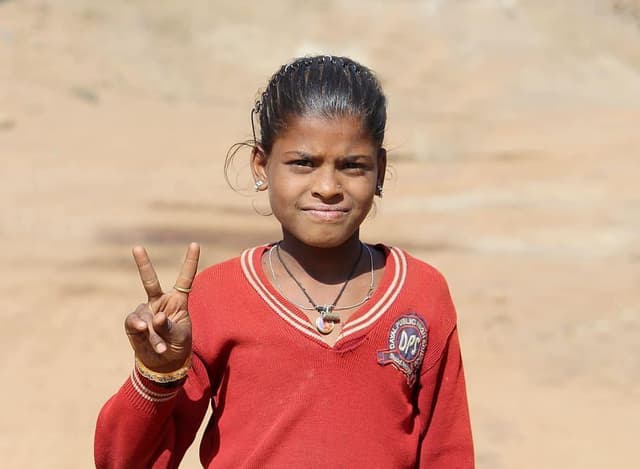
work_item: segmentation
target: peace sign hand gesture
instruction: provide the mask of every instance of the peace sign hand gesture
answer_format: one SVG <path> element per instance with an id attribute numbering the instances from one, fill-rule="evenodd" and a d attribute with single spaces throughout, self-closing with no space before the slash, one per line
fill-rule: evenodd
<path id="1" fill-rule="evenodd" d="M 179 275 L 173 288 L 167 292 L 163 292 L 155 271 L 145 249 L 139 246 L 135 247 L 132 252 L 144 287 L 148 297 L 148 302 L 139 305 L 134 312 L 130 313 L 125 320 L 125 329 L 135 354 L 147 368 L 160 373 L 169 373 L 181 368 L 190 356 L 192 349 L 192 337 L 191 322 L 187 309 L 187 300 L 197 269 L 200 249 L 198 243 L 191 243 L 189 247 Z"/>

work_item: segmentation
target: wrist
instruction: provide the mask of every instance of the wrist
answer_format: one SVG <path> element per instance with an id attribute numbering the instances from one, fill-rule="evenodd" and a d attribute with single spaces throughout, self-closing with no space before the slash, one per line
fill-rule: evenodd
<path id="1" fill-rule="evenodd" d="M 191 367 L 191 355 L 190 353 L 183 365 L 179 368 L 173 371 L 167 372 L 158 372 L 147 367 L 137 355 L 135 358 L 135 368 L 140 375 L 155 383 L 163 385 L 170 385 L 175 384 L 183 380 L 187 375 Z"/>

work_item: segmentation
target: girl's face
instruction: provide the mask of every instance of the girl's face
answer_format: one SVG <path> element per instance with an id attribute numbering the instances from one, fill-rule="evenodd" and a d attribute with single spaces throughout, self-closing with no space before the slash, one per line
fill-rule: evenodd
<path id="1" fill-rule="evenodd" d="M 370 211 L 377 184 L 382 184 L 386 166 L 386 155 L 384 150 L 378 148 L 362 130 L 360 121 L 354 117 L 326 119 L 320 117 L 304 116 L 290 119 L 285 130 L 275 141 L 269 156 L 257 151 L 252 156 L 252 167 L 255 176 L 265 182 L 268 189 L 272 212 L 282 225 L 283 232 L 310 246 L 325 248 L 340 246 L 359 234 L 357 230 Z"/>

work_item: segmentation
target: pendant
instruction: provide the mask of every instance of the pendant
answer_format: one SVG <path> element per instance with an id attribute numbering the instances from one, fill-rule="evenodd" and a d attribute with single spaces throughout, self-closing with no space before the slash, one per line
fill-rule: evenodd
<path id="1" fill-rule="evenodd" d="M 334 323 L 332 322 L 325 322 L 322 316 L 319 316 L 316 320 L 316 327 L 319 332 L 324 335 L 328 335 L 329 334 L 333 331 L 334 327 Z"/>
<path id="2" fill-rule="evenodd" d="M 322 319 L 329 322 L 334 323 L 340 322 L 340 315 L 333 312 L 334 305 L 318 305 L 315 309 L 319 312 Z"/>

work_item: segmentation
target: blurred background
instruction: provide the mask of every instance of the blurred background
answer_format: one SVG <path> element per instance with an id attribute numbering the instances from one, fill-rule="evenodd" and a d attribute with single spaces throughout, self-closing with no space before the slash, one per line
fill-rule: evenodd
<path id="1" fill-rule="evenodd" d="M 348 55 L 376 70 L 389 98 L 388 146 L 391 165 L 384 196 L 362 230 L 365 240 L 399 245 L 445 272 L 457 306 L 479 468 L 634 468 L 640 424 L 640 145 L 640 0 L 480 0 L 188 1 L 0 0 L 0 241 L 2 415 L 0 425 L 2 468 L 91 468 L 94 425 L 100 406 L 127 378 L 133 359 L 122 327 L 123 317 L 145 298 L 129 250 L 137 243 L 146 245 L 166 287 L 171 287 L 189 240 L 202 243 L 202 267 L 238 254 L 246 247 L 280 238 L 275 220 L 255 213 L 266 209 L 266 200 L 246 191 L 232 192 L 223 179 L 223 159 L 229 145 L 250 137 L 250 108 L 271 74 L 294 56 L 318 53 Z M 244 154 L 232 173 L 241 187 L 249 187 Z M 198 468 L 197 443 L 188 454 L 182 467 Z"/>

